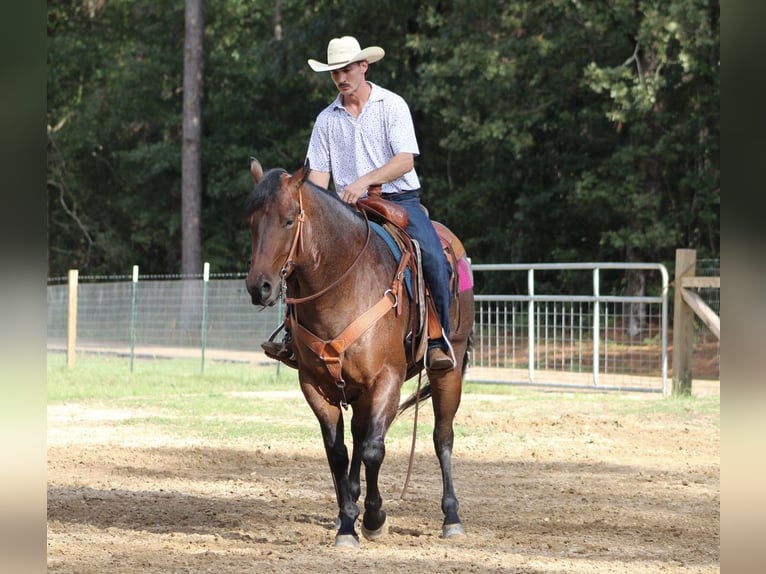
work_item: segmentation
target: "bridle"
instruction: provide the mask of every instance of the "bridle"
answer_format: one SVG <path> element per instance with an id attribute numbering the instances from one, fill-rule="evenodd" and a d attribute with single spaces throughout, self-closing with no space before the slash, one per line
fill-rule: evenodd
<path id="1" fill-rule="evenodd" d="M 298 190 L 299 198 L 299 212 L 297 216 L 296 228 L 292 239 L 291 246 L 285 261 L 280 270 L 279 274 L 281 281 L 281 287 L 283 298 L 287 304 L 298 304 L 310 301 L 320 297 L 328 292 L 349 275 L 357 264 L 369 245 L 371 232 L 371 227 L 366 215 L 362 212 L 365 217 L 366 227 L 366 235 L 365 242 L 362 248 L 348 268 L 338 277 L 327 286 L 316 293 L 303 297 L 288 297 L 286 292 L 287 288 L 286 280 L 296 266 L 294 259 L 298 250 L 299 243 L 303 243 L 303 225 L 306 219 L 305 212 L 303 206 L 302 187 Z"/>

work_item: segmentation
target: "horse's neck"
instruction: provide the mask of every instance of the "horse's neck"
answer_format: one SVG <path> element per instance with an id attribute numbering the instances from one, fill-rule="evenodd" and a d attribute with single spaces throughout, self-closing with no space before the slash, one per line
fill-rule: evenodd
<path id="1" fill-rule="evenodd" d="M 368 229 L 363 219 L 334 198 L 323 194 L 334 193 L 315 189 L 305 189 L 304 203 L 305 217 L 300 249 L 300 262 L 295 274 L 296 286 L 301 293 L 300 297 L 304 297 L 323 289 L 337 279 L 353 265 L 363 265 L 364 261 L 356 259 L 364 248 L 367 240 Z"/>

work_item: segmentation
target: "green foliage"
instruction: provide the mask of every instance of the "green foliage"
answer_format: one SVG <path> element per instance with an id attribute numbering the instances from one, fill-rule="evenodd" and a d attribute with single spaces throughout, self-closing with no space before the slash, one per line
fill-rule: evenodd
<path id="1" fill-rule="evenodd" d="M 176 244 L 180 206 L 180 136 L 183 29 L 183 8 L 172 2 L 136 2 L 123 0 L 104 4 L 49 2 L 48 118 L 49 267 L 53 274 L 63 274 L 67 268 L 78 268 L 84 273 L 125 272 L 134 262 L 151 271 L 175 267 L 181 247 Z"/>
<path id="2" fill-rule="evenodd" d="M 660 3 L 644 2 L 623 6 L 616 2 L 617 13 L 632 44 L 621 63 L 591 61 L 585 69 L 584 81 L 594 92 L 604 95 L 603 112 L 615 127 L 617 147 L 607 161 L 583 174 L 577 195 L 594 208 L 605 204 L 610 206 L 601 236 L 601 246 L 613 256 L 627 255 L 627 259 L 672 261 L 674 249 L 681 246 L 698 248 L 706 256 L 719 257 L 719 232 L 717 228 L 720 215 L 719 197 L 720 174 L 719 161 L 718 4 L 703 0 L 686 0 Z"/>
<path id="3" fill-rule="evenodd" d="M 475 262 L 594 261 L 672 261 L 674 248 L 697 248 L 700 258 L 720 257 L 720 93 L 719 2 L 703 0 L 572 2 L 566 0 L 505 2 L 453 0 L 438 2 L 303 0 L 209 0 L 206 5 L 203 122 L 203 256 L 216 272 L 243 270 L 249 247 L 240 209 L 252 185 L 247 169 L 251 155 L 267 166 L 293 169 L 302 163 L 314 117 L 336 94 L 328 75 L 313 73 L 306 64 L 308 57 L 323 59 L 330 37 L 355 34 L 363 45 L 383 45 L 387 57 L 371 67 L 370 80 L 401 93 L 411 105 L 421 149 L 417 164 L 423 185 L 423 198 L 432 215 L 459 234 Z M 167 273 L 180 271 L 180 170 L 184 13 L 179 2 L 135 0 L 77 4 L 55 0 L 48 2 L 48 172 L 49 274 L 62 275 L 73 266 L 83 273 L 125 273 L 135 263 L 145 272 Z"/>

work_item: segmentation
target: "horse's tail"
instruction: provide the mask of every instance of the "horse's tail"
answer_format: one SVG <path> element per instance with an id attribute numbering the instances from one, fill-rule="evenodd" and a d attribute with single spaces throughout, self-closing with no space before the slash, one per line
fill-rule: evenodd
<path id="1" fill-rule="evenodd" d="M 429 399 L 432 393 L 432 388 L 429 382 L 402 402 L 398 407 L 396 417 L 398 417 L 410 408 Z M 473 329 L 468 337 L 467 343 L 462 363 L 461 380 L 463 379 L 470 360 L 473 349 Z"/>
<path id="2" fill-rule="evenodd" d="M 428 383 L 417 392 L 412 394 L 399 405 L 396 417 L 401 416 L 404 412 L 418 403 L 423 402 L 430 398 L 432 389 L 430 383 Z"/>

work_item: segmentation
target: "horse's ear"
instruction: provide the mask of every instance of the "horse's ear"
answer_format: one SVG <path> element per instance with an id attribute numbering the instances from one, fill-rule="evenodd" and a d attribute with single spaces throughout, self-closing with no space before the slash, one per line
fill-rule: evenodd
<path id="1" fill-rule="evenodd" d="M 298 182 L 298 185 L 302 185 L 308 178 L 311 171 L 310 167 L 310 163 L 308 158 L 306 158 L 304 165 L 296 172 L 292 176 L 293 179 Z"/>
<path id="2" fill-rule="evenodd" d="M 259 161 L 255 157 L 251 157 L 250 171 L 256 184 L 258 183 L 263 176 L 263 169 Z"/>

